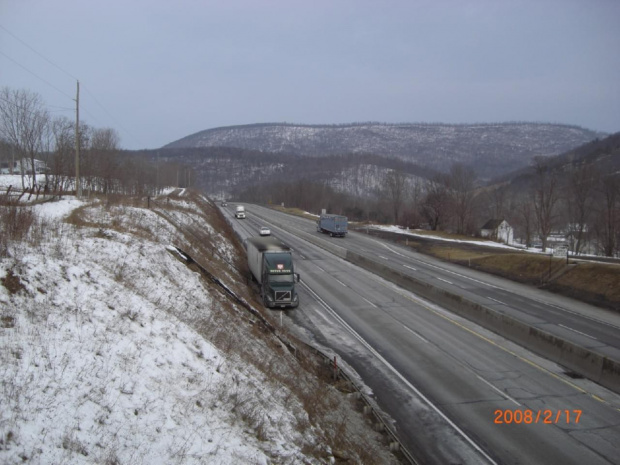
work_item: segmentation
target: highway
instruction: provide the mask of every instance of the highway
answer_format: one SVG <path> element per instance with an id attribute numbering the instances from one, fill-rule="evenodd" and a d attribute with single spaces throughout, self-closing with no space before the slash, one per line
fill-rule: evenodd
<path id="1" fill-rule="evenodd" d="M 620 315 L 609 310 L 599 308 L 545 291 L 456 265 L 449 264 L 396 245 L 384 242 L 363 234 L 350 232 L 345 241 L 331 240 L 339 246 L 384 262 L 436 287 L 458 293 L 474 301 L 493 308 L 502 313 L 508 313 L 536 327 L 589 348 L 593 348 L 602 353 L 620 361 Z M 285 214 L 262 207 L 251 206 L 262 215 L 269 215 L 280 224 L 285 223 L 288 227 L 298 229 L 325 239 L 326 236 L 316 232 L 314 221 Z"/>
<path id="2" fill-rule="evenodd" d="M 346 362 L 374 394 L 376 401 L 392 420 L 403 443 L 421 463 L 589 463 L 620 463 L 620 397 L 589 380 L 572 378 L 560 367 L 446 310 L 349 263 L 294 235 L 295 228 L 317 235 L 314 223 L 260 207 L 246 205 L 248 220 L 233 220 L 231 207 L 222 209 L 242 236 L 257 235 L 259 226 L 268 225 L 275 235 L 294 249 L 295 266 L 303 281 L 299 287 L 301 305 L 296 311 L 287 313 L 287 325 L 314 344 L 332 351 Z M 550 296 L 523 292 L 497 279 L 462 270 L 360 234 L 352 234 L 345 239 L 331 239 L 339 245 L 353 248 L 359 253 L 375 254 L 439 285 L 455 287 L 477 299 L 496 299 L 496 305 L 506 311 L 514 308 L 543 326 L 565 324 L 566 331 L 614 350 L 617 346 L 616 321 L 608 315 Z M 532 310 L 522 308 L 530 301 L 562 319 L 552 324 Z M 587 336 L 575 333 L 587 328 Z M 580 326 L 585 319 L 591 327 Z"/>

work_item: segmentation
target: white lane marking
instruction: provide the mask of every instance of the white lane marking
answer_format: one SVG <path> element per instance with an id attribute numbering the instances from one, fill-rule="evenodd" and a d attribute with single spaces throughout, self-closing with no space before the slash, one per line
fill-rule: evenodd
<path id="1" fill-rule="evenodd" d="M 406 256 L 407 259 L 413 260 L 425 265 L 444 271 L 489 287 L 494 288 L 513 295 L 519 295 L 517 292 L 511 291 L 495 285 L 458 273 L 410 256 Z M 560 306 L 532 297 L 528 298 L 539 303 L 585 319 L 616 329 L 620 330 L 620 326 L 618 326 L 603 320 L 576 312 Z M 386 245 L 376 240 L 370 239 L 374 242 L 383 246 L 397 254 L 402 255 L 392 249 Z M 233 213 L 226 209 L 226 212 L 232 219 Z M 595 337 L 585 334 L 583 335 L 597 340 Z M 267 221 L 267 219 L 259 215 L 255 215 L 260 218 Z M 363 251 L 371 252 L 366 249 L 362 248 Z M 326 271 L 319 267 L 322 271 Z M 566 329 L 572 330 L 570 327 Z"/>
<path id="2" fill-rule="evenodd" d="M 316 267 L 320 270 L 324 272 L 326 272 L 326 270 L 321 267 L 320 266 L 315 264 Z"/>
<path id="3" fill-rule="evenodd" d="M 407 330 L 423 341 L 423 342 L 428 343 L 428 341 L 417 332 L 411 329 L 405 325 L 403 325 L 403 328 Z"/>
<path id="4" fill-rule="evenodd" d="M 488 381 L 478 375 L 476 375 L 479 379 L 485 383 L 490 387 L 497 392 L 503 397 L 509 400 L 514 403 L 518 406 L 522 405 L 517 401 L 492 384 Z"/>
<path id="5" fill-rule="evenodd" d="M 502 288 L 494 285 L 462 274 L 447 269 L 427 262 L 426 261 L 414 258 L 411 259 L 419 262 L 424 264 L 424 265 L 438 269 L 444 272 L 452 274 L 462 278 L 470 280 L 475 282 L 481 284 L 500 290 L 505 290 Z"/>
<path id="6" fill-rule="evenodd" d="M 453 285 L 453 283 L 449 281 L 439 277 L 436 278 L 439 280 L 445 282 L 451 285 Z"/>
<path id="7" fill-rule="evenodd" d="M 558 324 L 558 326 L 562 327 L 576 333 L 587 337 L 592 339 L 597 340 L 597 338 L 593 336 L 587 334 L 562 324 Z"/>
<path id="8" fill-rule="evenodd" d="M 396 254 L 412 260 L 414 260 L 423 264 L 443 271 L 480 284 L 512 294 L 517 294 L 514 292 L 503 288 L 456 272 L 430 263 L 425 261 L 401 254 L 395 251 L 386 245 L 374 239 L 370 239 L 374 242 L 390 250 Z M 615 329 L 620 329 L 620 327 L 611 323 L 573 311 L 563 307 L 531 297 L 529 297 L 530 299 L 538 302 L 544 305 L 549 306 L 580 317 L 588 319 Z"/>
<path id="9" fill-rule="evenodd" d="M 497 303 L 508 306 L 507 304 L 499 300 L 487 296 L 488 299 Z"/>
<path id="10" fill-rule="evenodd" d="M 617 329 L 620 329 L 620 326 L 615 325 L 591 316 L 585 315 L 551 303 L 532 297 L 528 297 L 528 298 L 545 306 L 548 306 L 576 316 L 590 320 L 603 325 Z M 459 273 L 437 266 L 422 260 L 411 257 L 410 259 L 419 262 L 423 264 L 455 275 L 492 288 L 497 289 L 510 294 L 519 295 L 518 293 L 503 288 Z"/>
<path id="11" fill-rule="evenodd" d="M 363 297 L 362 298 L 362 299 L 372 306 L 376 308 L 378 308 L 378 306 L 374 304 L 374 303 Z"/>
<path id="12" fill-rule="evenodd" d="M 413 267 L 407 265 L 403 265 L 403 267 L 407 268 L 414 271 L 417 271 L 417 269 Z"/>
<path id="13" fill-rule="evenodd" d="M 382 356 L 345 321 L 315 292 L 304 282 L 301 283 L 327 311 L 384 365 L 433 410 L 462 437 L 467 442 L 490 463 L 498 465 L 494 460 L 457 425 L 449 418 L 420 391 L 412 384 Z"/>
<path id="14" fill-rule="evenodd" d="M 406 255 L 403 254 L 398 252 L 387 245 L 373 239 L 373 241 L 381 245 L 395 254 L 402 257 L 407 258 Z"/>
<path id="15" fill-rule="evenodd" d="M 379 257 L 385 260 L 390 260 L 386 257 L 381 255 L 378 255 Z"/>
<path id="16" fill-rule="evenodd" d="M 620 330 L 620 326 L 615 325 L 602 320 L 579 313 L 559 306 L 554 304 L 550 303 L 531 297 L 529 297 L 533 300 L 543 305 L 552 307 L 570 314 L 575 315 L 582 318 L 588 319 L 597 323 L 616 329 Z"/>
<path id="17" fill-rule="evenodd" d="M 334 277 L 335 281 L 336 281 L 342 285 L 342 286 L 347 287 L 349 287 L 346 284 L 339 280 L 335 278 Z"/>

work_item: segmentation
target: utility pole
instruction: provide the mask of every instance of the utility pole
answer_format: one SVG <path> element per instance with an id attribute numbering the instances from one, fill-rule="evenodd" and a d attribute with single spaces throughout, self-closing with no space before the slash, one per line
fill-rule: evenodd
<path id="1" fill-rule="evenodd" d="M 79 198 L 81 194 L 80 171 L 80 158 L 79 125 L 79 80 L 77 81 L 76 106 L 76 112 L 75 135 L 75 156 L 76 174 L 75 178 L 76 193 L 76 197 Z"/>

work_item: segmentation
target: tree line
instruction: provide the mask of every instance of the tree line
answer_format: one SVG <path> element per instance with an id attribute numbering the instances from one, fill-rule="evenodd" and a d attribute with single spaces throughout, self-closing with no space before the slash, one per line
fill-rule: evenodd
<path id="1" fill-rule="evenodd" d="M 143 195 L 156 192 L 159 186 L 157 168 L 151 163 L 138 157 L 122 157 L 118 132 L 110 128 L 96 128 L 80 121 L 77 132 L 75 121 L 64 116 L 52 117 L 47 110 L 42 98 L 34 92 L 3 87 L 0 91 L 0 160 L 4 171 L 10 174 L 21 174 L 21 189 L 43 186 L 51 192 L 63 192 L 76 191 L 76 161 L 79 162 L 80 182 L 80 191 L 87 193 Z M 79 160 L 76 160 L 76 137 L 79 142 Z"/>
<path id="2" fill-rule="evenodd" d="M 600 173 L 594 164 L 577 161 L 560 168 L 553 167 L 547 158 L 537 158 L 523 177 L 494 186 L 481 186 L 472 167 L 455 163 L 447 173 L 438 173 L 428 178 L 417 177 L 397 168 L 384 168 L 379 181 L 380 187 L 369 196 L 334 189 L 330 182 L 303 177 L 292 182 L 282 181 L 256 184 L 239 192 L 237 199 L 296 207 L 318 214 L 323 208 L 329 212 L 348 216 L 351 220 L 398 224 L 403 227 L 428 229 L 470 236 L 480 236 L 480 227 L 490 219 L 506 220 L 515 230 L 515 237 L 529 247 L 537 245 L 545 252 L 551 245 L 551 237 L 555 235 L 574 253 L 594 253 L 616 257 L 620 252 L 620 183 L 617 175 Z"/>

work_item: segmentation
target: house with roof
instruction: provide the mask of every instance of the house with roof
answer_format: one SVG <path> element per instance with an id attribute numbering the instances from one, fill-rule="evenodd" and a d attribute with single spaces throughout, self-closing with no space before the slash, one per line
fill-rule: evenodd
<path id="1" fill-rule="evenodd" d="M 494 241 L 501 242 L 508 244 L 513 243 L 514 237 L 514 229 L 509 225 L 505 219 L 491 219 L 482 226 L 480 233 L 481 237 L 488 238 Z"/>
<path id="2" fill-rule="evenodd" d="M 32 161 L 27 158 L 22 158 L 21 160 L 13 161 L 3 160 L 5 161 L 0 161 L 0 174 L 21 174 L 22 168 L 23 166 L 24 174 L 32 174 Z M 48 169 L 47 165 L 43 160 L 34 159 L 35 174 L 42 174 L 49 170 Z"/>

